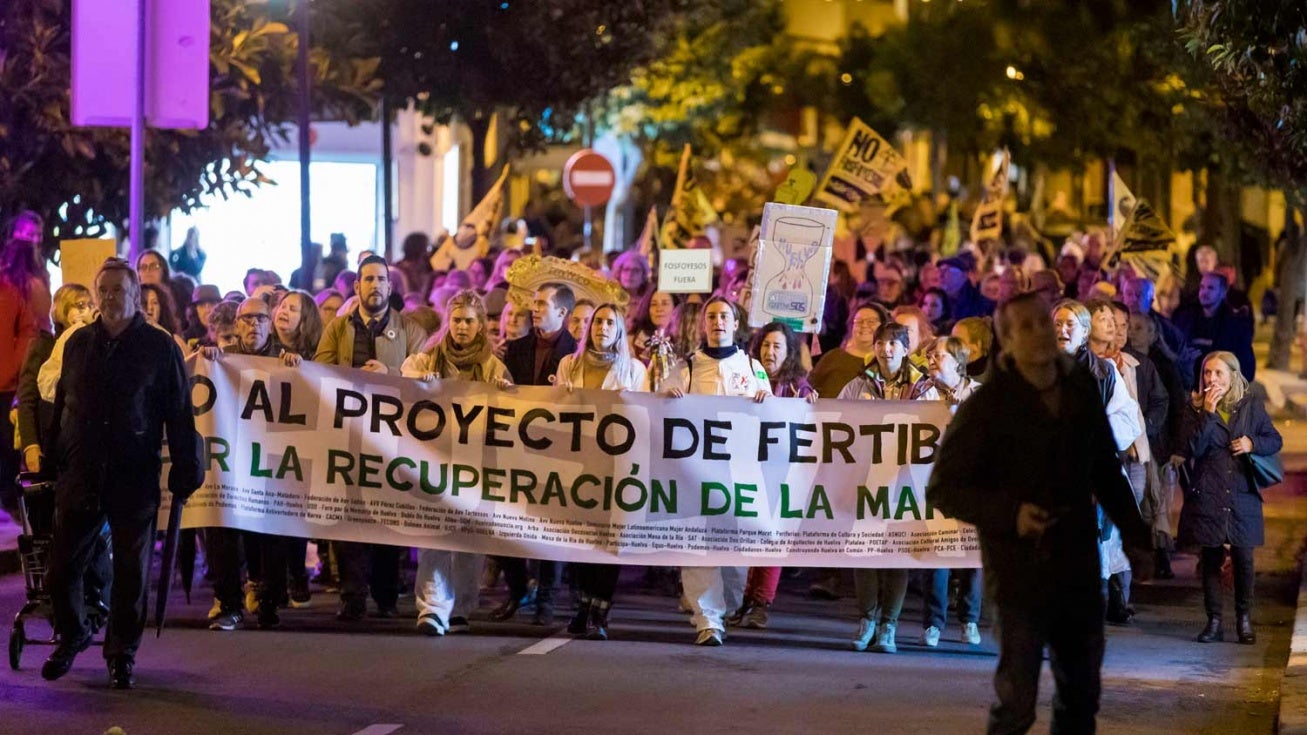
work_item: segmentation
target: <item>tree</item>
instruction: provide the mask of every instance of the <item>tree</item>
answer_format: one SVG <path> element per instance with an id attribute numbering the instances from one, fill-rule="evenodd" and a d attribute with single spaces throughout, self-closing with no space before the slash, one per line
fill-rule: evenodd
<path id="1" fill-rule="evenodd" d="M 473 195 L 480 198 L 498 172 L 488 170 L 484 159 L 485 141 L 495 114 L 504 121 L 510 150 L 532 150 L 552 141 L 575 139 L 586 118 L 590 101 L 625 80 L 631 68 L 650 57 L 660 28 L 690 0 L 554 0 L 546 3 L 523 0 L 450 0 L 438 4 L 425 0 L 326 0 L 320 5 L 343 21 L 337 28 L 346 46 L 355 46 L 379 57 L 385 95 L 398 109 L 410 104 L 442 124 L 458 119 L 472 129 Z"/>
<path id="2" fill-rule="evenodd" d="M 1178 19 L 1187 49 L 1209 69 L 1221 95 L 1216 107 L 1241 172 L 1251 181 L 1284 190 L 1289 210 L 1286 230 L 1289 235 L 1276 267 L 1280 304 L 1267 366 L 1277 369 L 1288 367 L 1298 305 L 1307 290 L 1307 250 L 1298 221 L 1307 214 L 1307 6 L 1297 3 L 1266 4 L 1247 0 L 1191 0 L 1178 3 Z"/>
<path id="3" fill-rule="evenodd" d="M 71 58 L 68 7 L 64 0 L 11 0 L 0 9 L 0 98 L 7 103 L 0 106 L 0 218 L 28 208 L 41 213 L 60 236 L 99 236 L 110 223 L 121 225 L 127 220 L 129 139 L 126 129 L 72 127 L 69 98 Z M 286 140 L 286 126 L 297 114 L 293 69 L 298 38 L 271 9 L 239 0 L 211 0 L 210 76 L 210 125 L 199 131 L 150 130 L 147 139 L 147 217 L 163 217 L 177 207 L 185 211 L 201 206 L 203 197 L 252 193 L 254 187 L 271 183 L 258 168 L 275 140 Z M 320 45 L 310 52 L 315 74 L 314 104 L 317 116 L 354 121 L 370 116 L 378 87 L 375 59 L 346 56 Z"/>

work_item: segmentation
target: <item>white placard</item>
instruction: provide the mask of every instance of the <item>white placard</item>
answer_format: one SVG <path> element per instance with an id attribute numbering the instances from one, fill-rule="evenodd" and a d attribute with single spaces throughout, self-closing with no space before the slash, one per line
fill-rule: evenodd
<path id="1" fill-rule="evenodd" d="M 835 210 L 773 203 L 765 204 L 757 248 L 752 265 L 752 299 L 749 311 L 749 324 L 756 328 L 774 321 L 784 322 L 798 332 L 813 333 L 819 331 L 824 310 L 826 289 L 833 252 L 833 240 L 838 214 Z"/>
<path id="2" fill-rule="evenodd" d="M 660 290 L 669 293 L 709 293 L 713 290 L 712 285 L 713 266 L 712 261 L 712 251 L 705 249 L 665 249 L 659 251 L 660 264 L 658 285 Z"/>

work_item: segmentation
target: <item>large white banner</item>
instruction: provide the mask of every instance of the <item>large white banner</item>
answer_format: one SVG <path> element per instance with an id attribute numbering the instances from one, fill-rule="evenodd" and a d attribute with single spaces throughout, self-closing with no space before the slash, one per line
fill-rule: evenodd
<path id="1" fill-rule="evenodd" d="M 877 567 L 977 567 L 980 559 L 974 529 L 942 516 L 926 504 L 924 490 L 949 412 L 943 403 L 768 399 L 759 405 L 741 397 L 689 396 L 677 399 L 637 393 L 517 387 L 505 391 L 472 382 L 424 382 L 308 363 L 289 369 L 273 359 L 229 356 L 217 364 L 199 360 L 191 383 L 197 426 L 207 445 L 208 478 L 183 511 L 186 527 L 220 526 L 291 536 L 412 546 L 569 561 L 661 565 L 763 565 Z"/>

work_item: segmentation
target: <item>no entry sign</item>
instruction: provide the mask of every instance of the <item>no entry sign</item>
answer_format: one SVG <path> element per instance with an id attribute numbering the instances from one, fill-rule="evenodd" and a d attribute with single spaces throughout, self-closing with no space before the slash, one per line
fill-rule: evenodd
<path id="1" fill-rule="evenodd" d="M 607 202 L 613 192 L 616 181 L 615 169 L 608 159 L 592 149 L 582 149 L 571 156 L 565 164 L 563 180 L 566 194 L 579 205 L 585 207 L 599 206 Z"/>

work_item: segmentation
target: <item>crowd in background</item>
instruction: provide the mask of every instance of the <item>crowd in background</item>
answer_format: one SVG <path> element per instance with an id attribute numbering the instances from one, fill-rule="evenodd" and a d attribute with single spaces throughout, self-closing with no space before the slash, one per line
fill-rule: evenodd
<path id="1" fill-rule="evenodd" d="M 820 333 L 807 336 L 777 322 L 752 331 L 746 316 L 753 293 L 747 257 L 726 257 L 714 273 L 714 292 L 688 296 L 661 291 L 649 257 L 637 250 L 577 257 L 626 291 L 629 301 L 593 304 L 563 280 L 541 284 L 525 299 L 509 289 L 507 268 L 527 251 L 552 254 L 546 236 L 524 243 L 511 226 L 489 234 L 469 224 L 434 241 L 419 232 L 406 237 L 393 263 L 373 251 L 351 252 L 343 237 L 333 237 L 327 254 L 288 275 L 251 267 L 239 292 L 202 283 L 203 251 L 190 242 L 171 254 L 148 249 L 135 258 L 143 310 L 150 323 L 171 334 L 187 360 L 218 359 L 229 353 L 263 355 L 294 364 L 307 360 L 425 379 L 474 380 L 492 384 L 732 395 L 759 401 L 780 397 L 963 402 L 1002 365 L 992 317 L 996 306 L 1025 293 L 1037 294 L 1052 316 L 1061 349 L 1095 377 L 1138 508 L 1155 533 L 1151 559 L 1129 558 L 1106 518 L 1100 533 L 1109 622 L 1131 623 L 1130 587 L 1138 576 L 1169 578 L 1175 546 L 1200 547 L 1208 614 L 1220 622 L 1220 570 L 1227 545 L 1233 558 L 1240 639 L 1251 638 L 1251 547 L 1261 544 L 1261 510 L 1256 485 L 1213 473 L 1226 468 L 1213 449 L 1252 436 L 1246 452 L 1275 453 L 1278 439 L 1247 386 L 1255 376 L 1252 306 L 1210 244 L 1195 245 L 1193 272 L 1150 279 L 1125 267 L 1108 272 L 1102 232 L 1071 237 L 1058 252 L 993 244 L 984 251 L 968 245 L 943 258 L 934 243 L 859 242 L 856 259 L 833 262 Z M 96 314 L 88 284 L 65 284 L 52 295 L 40 255 L 44 224 L 26 213 L 8 225 L 0 262 L 0 402 L 16 409 L 16 428 L 5 411 L 0 433 L 16 436 L 0 453 L 0 480 L 6 506 L 14 503 L 13 478 L 20 467 L 40 468 L 43 430 L 58 378 L 61 343 Z M 567 629 L 579 636 L 604 639 L 620 567 L 537 561 L 422 550 L 412 586 L 421 632 L 435 636 L 467 631 L 481 594 L 504 580 L 509 594 L 488 618 L 503 622 L 528 609 L 537 625 L 553 622 L 557 587 L 567 579 L 578 607 Z M 264 628 L 280 624 L 279 609 L 311 604 L 307 540 L 206 528 L 201 546 L 215 594 L 211 628 L 233 630 L 252 614 Z M 720 645 L 729 626 L 766 627 L 782 570 L 688 567 L 647 573 L 652 583 L 675 585 L 701 645 Z M 369 596 L 381 617 L 396 616 L 409 554 L 392 546 L 319 542 L 317 579 L 322 589 L 339 590 L 341 620 L 364 619 Z M 846 593 L 850 577 L 860 617 L 853 648 L 892 653 L 911 574 L 895 569 L 811 570 L 810 594 L 831 600 Z M 938 645 L 954 594 L 961 642 L 980 643 L 981 575 L 977 569 L 922 573 L 922 644 Z M 1213 482 L 1234 500 L 1193 493 Z M 1231 513 L 1241 522 L 1217 527 L 1213 518 Z M 1183 495 L 1178 536 L 1171 516 Z M 1231 426 L 1251 420 L 1257 426 L 1230 434 Z"/>

